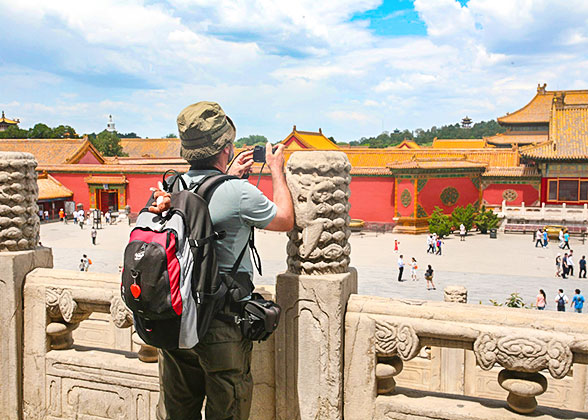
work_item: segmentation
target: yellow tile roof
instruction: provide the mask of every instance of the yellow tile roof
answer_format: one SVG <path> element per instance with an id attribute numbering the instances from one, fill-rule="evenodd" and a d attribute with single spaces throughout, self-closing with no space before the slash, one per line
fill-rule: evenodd
<path id="1" fill-rule="evenodd" d="M 127 138 L 125 139 L 121 139 L 121 146 L 123 150 L 130 157 L 138 158 L 143 157 L 157 158 L 158 157 L 180 157 L 180 139 L 176 138 L 145 139 L 135 138 Z"/>
<path id="2" fill-rule="evenodd" d="M 294 149 L 301 150 L 305 148 L 317 150 L 337 150 L 340 148 L 325 136 L 319 127 L 319 132 L 298 131 L 294 125 L 292 132 L 280 143 L 285 143 L 293 136 L 304 146 L 302 147 L 295 142 L 291 142 L 287 147 L 289 149 Z"/>
<path id="3" fill-rule="evenodd" d="M 400 149 L 420 149 L 421 147 L 414 141 L 405 139 L 398 145 L 393 148 Z"/>
<path id="4" fill-rule="evenodd" d="M 526 132 L 521 131 L 517 132 L 513 132 L 501 133 L 489 137 L 485 137 L 485 139 L 488 143 L 496 145 L 504 145 L 513 144 L 524 145 L 536 143 L 540 143 L 548 140 L 548 132 Z"/>
<path id="5" fill-rule="evenodd" d="M 61 198 L 67 199 L 68 198 L 73 197 L 73 192 L 66 187 L 49 174 L 45 173 L 38 174 L 37 184 L 39 189 L 39 193 L 38 200 L 47 200 Z"/>
<path id="6" fill-rule="evenodd" d="M 87 184 L 124 184 L 129 183 L 124 175 L 96 175 L 92 174 L 84 179 Z"/>
<path id="7" fill-rule="evenodd" d="M 521 166 L 517 166 L 515 167 L 488 167 L 482 175 L 484 177 L 526 177 L 541 178 L 541 176 L 535 167 Z"/>
<path id="8" fill-rule="evenodd" d="M 0 123 L 2 123 L 10 125 L 16 125 L 21 122 L 19 121 L 21 120 L 12 120 L 5 117 L 4 111 L 2 111 L 2 115 L 0 119 Z"/>
<path id="9" fill-rule="evenodd" d="M 27 152 L 34 155 L 39 165 L 54 165 L 70 163 L 75 163 L 89 151 L 95 155 L 99 162 L 104 162 L 103 158 L 86 137 L 82 139 L 0 139 L 0 151 L 12 151 Z"/>
<path id="10" fill-rule="evenodd" d="M 406 169 L 480 169 L 484 169 L 487 164 L 467 160 L 465 155 L 461 155 L 461 159 L 452 157 L 446 158 L 438 158 L 433 160 L 429 159 L 420 159 L 415 156 L 413 156 L 410 160 L 392 163 L 387 165 L 391 170 Z"/>
<path id="11" fill-rule="evenodd" d="M 568 96 L 566 93 L 565 100 L 565 104 L 559 105 L 554 104 L 552 108 L 552 112 L 549 130 L 549 141 L 536 145 L 521 148 L 521 155 L 528 158 L 552 160 L 588 160 L 588 96 L 585 104 L 580 104 L 576 101 L 573 105 L 567 104 Z"/>
<path id="12" fill-rule="evenodd" d="M 453 148 L 466 149 L 471 149 L 484 148 L 489 147 L 484 139 L 440 139 L 434 138 L 432 147 L 438 149 L 449 149 Z"/>

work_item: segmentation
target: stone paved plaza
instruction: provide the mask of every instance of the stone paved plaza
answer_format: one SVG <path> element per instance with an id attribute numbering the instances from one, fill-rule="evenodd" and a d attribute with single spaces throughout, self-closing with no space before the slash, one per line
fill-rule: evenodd
<path id="1" fill-rule="evenodd" d="M 565 279 L 555 278 L 555 257 L 560 250 L 555 242 L 546 249 L 535 248 L 530 234 L 499 234 L 497 239 L 490 239 L 485 235 L 474 234 L 461 243 L 457 236 L 446 239 L 442 256 L 433 256 L 426 253 L 426 236 L 369 233 L 363 234 L 354 233 L 350 239 L 351 247 L 351 265 L 358 270 L 359 293 L 386 297 L 443 300 L 443 288 L 448 285 L 463 285 L 469 290 L 469 302 L 489 304 L 489 298 L 503 302 L 511 292 L 519 292 L 527 303 L 533 303 L 540 287 L 546 291 L 548 299 L 548 309 L 555 310 L 554 298 L 558 288 L 563 288 L 570 299 L 576 287 L 588 293 L 588 280 L 577 279 L 578 262 L 582 255 L 588 255 L 588 244 L 584 245 L 578 238 L 571 238 L 571 245 L 575 255 L 576 277 Z M 77 270 L 82 254 L 86 253 L 92 260 L 91 271 L 116 273 L 122 261 L 122 253 L 127 242 L 130 228 L 123 224 L 106 226 L 98 231 L 97 246 L 92 245 L 88 225 L 83 230 L 71 223 L 67 225 L 56 223 L 43 224 L 41 228 L 41 240 L 43 245 L 53 248 L 55 268 Z M 286 234 L 258 231 L 256 238 L 256 243 L 263 261 L 263 276 L 256 275 L 256 284 L 274 284 L 276 275 L 286 269 Z M 416 258 L 419 266 L 417 282 L 410 281 L 410 269 L 406 267 L 404 275 L 405 282 L 397 283 L 397 254 L 393 252 L 393 239 L 400 240 L 400 251 L 407 264 L 412 255 Z M 431 264 L 435 270 L 436 291 L 426 291 L 423 274 L 427 264 Z"/>

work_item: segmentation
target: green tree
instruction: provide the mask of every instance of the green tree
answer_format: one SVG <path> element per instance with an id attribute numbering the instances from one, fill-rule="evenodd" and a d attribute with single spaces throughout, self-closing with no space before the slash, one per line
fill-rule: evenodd
<path id="1" fill-rule="evenodd" d="M 117 133 L 119 138 L 142 138 L 139 136 L 134 132 L 128 132 L 130 133 L 120 134 L 122 133 Z"/>
<path id="2" fill-rule="evenodd" d="M 431 215 L 429 219 L 429 233 L 436 233 L 440 237 L 444 237 L 450 234 L 452 229 L 452 225 L 451 218 L 447 215 L 444 214 L 442 209 L 436 206 L 434 211 Z"/>
<path id="3" fill-rule="evenodd" d="M 167 135 L 163 138 L 178 138 L 176 134 L 175 133 L 171 133 Z"/>
<path id="4" fill-rule="evenodd" d="M 477 226 L 481 233 L 486 234 L 488 230 L 493 229 L 497 227 L 499 223 L 499 218 L 492 210 L 488 209 L 483 205 L 478 213 L 475 215 L 474 220 L 475 225 Z"/>
<path id="5" fill-rule="evenodd" d="M 266 137 L 262 135 L 249 135 L 251 136 L 239 138 L 235 143 L 236 148 L 237 147 L 249 146 L 258 145 L 265 145 L 268 141 Z"/>
<path id="6" fill-rule="evenodd" d="M 28 138 L 28 130 L 21 129 L 16 126 L 9 126 L 5 131 L 1 132 L 0 133 L 0 139 L 19 139 Z"/>
<path id="7" fill-rule="evenodd" d="M 50 127 L 45 124 L 41 123 L 36 123 L 29 131 L 28 136 L 29 138 L 42 139 L 52 138 L 53 136 L 53 131 Z"/>
<path id="8" fill-rule="evenodd" d="M 79 137 L 74 128 L 70 126 L 66 125 L 60 125 L 57 127 L 53 128 L 52 133 L 52 138 L 79 138 Z"/>
<path id="9" fill-rule="evenodd" d="M 476 210 L 472 204 L 468 204 L 465 208 L 459 206 L 454 209 L 452 213 L 451 218 L 453 226 L 457 227 L 463 224 L 468 232 L 471 230 L 473 225 L 475 214 L 476 216 Z"/>
<path id="10" fill-rule="evenodd" d="M 104 130 L 96 136 L 95 139 L 90 139 L 94 146 L 105 156 L 127 156 L 127 154 L 123 152 L 122 146 L 120 144 L 120 139 L 116 133 L 117 132 L 111 132 Z"/>

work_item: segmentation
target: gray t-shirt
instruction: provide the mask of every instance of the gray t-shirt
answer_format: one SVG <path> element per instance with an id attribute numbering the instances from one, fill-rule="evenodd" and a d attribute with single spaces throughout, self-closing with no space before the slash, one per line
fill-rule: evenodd
<path id="1" fill-rule="evenodd" d="M 223 240 L 215 241 L 219 268 L 223 272 L 229 272 L 241 252 L 248 242 L 251 226 L 263 229 L 272 221 L 278 211 L 276 205 L 265 196 L 261 191 L 246 180 L 229 180 L 221 184 L 214 193 L 209 204 L 209 211 L 215 231 L 226 231 L 226 236 Z M 191 170 L 182 176 L 187 184 L 201 180 L 206 175 L 219 172 L 215 170 Z M 248 246 L 238 271 L 253 274 L 253 269 L 250 256 L 250 251 Z"/>

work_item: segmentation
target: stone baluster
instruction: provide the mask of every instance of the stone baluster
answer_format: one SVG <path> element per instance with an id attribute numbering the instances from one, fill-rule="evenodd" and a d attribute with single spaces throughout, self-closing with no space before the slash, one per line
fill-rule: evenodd
<path id="1" fill-rule="evenodd" d="M 394 378 L 402 372 L 403 368 L 403 361 L 397 356 L 378 358 L 378 362 L 376 366 L 377 393 L 381 395 L 390 393 L 395 391 L 396 386 L 396 382 Z"/>
<path id="2" fill-rule="evenodd" d="M 536 396 L 543 394 L 547 389 L 547 379 L 541 373 L 529 373 L 503 369 L 498 376 L 498 381 L 501 387 L 509 392 L 507 399 L 507 403 L 511 409 L 519 413 L 524 414 L 532 413 L 536 409 L 537 405 Z"/>
<path id="3" fill-rule="evenodd" d="M 23 290 L 25 279 L 29 272 L 39 267 L 53 267 L 51 249 L 38 247 L 40 221 L 39 223 L 37 200 L 38 196 L 37 177 L 35 169 L 37 165 L 33 155 L 28 153 L 0 152 L 0 361 L 0 412 L 3 420 L 16 420 L 21 418 L 22 395 L 23 343 L 24 316 L 23 311 Z"/>
<path id="4" fill-rule="evenodd" d="M 46 293 L 46 305 L 50 321 L 46 327 L 46 331 L 49 338 L 49 342 L 51 350 L 62 350 L 72 348 L 74 340 L 71 333 L 79 326 L 79 323 L 88 318 L 92 313 L 80 310 L 77 303 L 73 298 L 71 290 L 58 288 L 47 288 Z"/>
<path id="5" fill-rule="evenodd" d="M 133 343 L 140 346 L 138 353 L 138 357 L 142 362 L 149 363 L 153 363 L 158 361 L 158 353 L 156 348 L 145 343 L 139 336 L 136 331 L 132 333 L 132 339 Z"/>
<path id="6" fill-rule="evenodd" d="M 277 420 L 294 419 L 316 419 L 333 420 L 342 418 L 344 317 L 349 294 L 357 292 L 357 276 L 355 270 L 350 267 L 349 224 L 350 164 L 345 153 L 334 151 L 303 151 L 292 153 L 287 164 L 286 173 L 287 184 L 293 199 L 295 215 L 295 227 L 288 235 L 287 256 L 288 271 L 278 276 L 276 284 L 277 302 L 282 306 L 282 318 L 276 333 L 276 415 Z"/>

